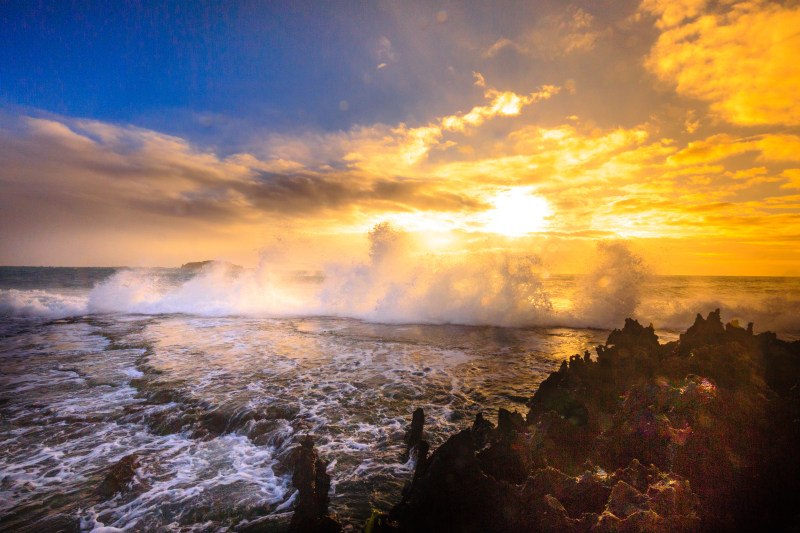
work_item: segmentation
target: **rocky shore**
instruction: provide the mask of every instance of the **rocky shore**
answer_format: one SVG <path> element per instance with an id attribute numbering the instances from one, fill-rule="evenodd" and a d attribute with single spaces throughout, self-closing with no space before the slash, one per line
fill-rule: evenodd
<path id="1" fill-rule="evenodd" d="M 800 341 L 785 342 L 769 332 L 754 335 L 752 325 L 721 324 L 719 309 L 697 320 L 677 341 L 660 344 L 654 330 L 630 319 L 592 354 L 574 355 L 542 383 L 522 414 L 499 409 L 496 426 L 479 413 L 472 424 L 432 451 L 425 437 L 425 408 L 416 408 L 405 436 L 402 459 L 416 465 L 400 500 L 388 513 L 374 512 L 362 528 L 367 533 L 440 531 L 464 532 L 613 531 L 800 531 Z M 243 521 L 231 530 L 242 532 L 286 531 L 301 533 L 342 531 L 342 526 L 328 510 L 330 482 L 327 463 L 315 452 L 313 437 L 305 435 L 281 462 L 284 472 L 291 472 L 295 495 L 285 505 L 287 513 Z M 96 491 L 96 497 L 107 498 L 126 488 L 138 464 L 138 457 L 130 454 L 113 467 Z M 57 531 L 77 529 L 52 520 L 42 530 Z"/>
<path id="2" fill-rule="evenodd" d="M 722 324 L 718 310 L 701 317 L 675 342 L 660 345 L 653 329 L 630 319 L 592 354 L 575 355 L 543 382 L 529 404 L 526 416 L 500 409 L 496 427 L 479 414 L 471 427 L 456 434 L 430 454 L 423 430 L 424 413 L 417 409 L 405 440 L 408 456 L 416 457 L 416 469 L 398 504 L 388 513 L 375 513 L 363 527 L 368 533 L 432 531 L 483 532 L 534 531 L 779 531 L 800 529 L 800 476 L 800 342 L 779 341 L 773 333 L 753 334 L 752 325 Z M 327 517 L 318 530 L 330 531 L 331 523 Z M 298 500 L 298 513 L 308 514 Z"/>
<path id="3" fill-rule="evenodd" d="M 380 531 L 737 531 L 797 529 L 800 525 L 797 503 L 800 469 L 800 342 L 786 343 L 771 333 L 753 335 L 752 326 L 722 325 L 718 310 L 698 319 L 677 341 L 660 345 L 653 329 L 629 319 L 622 330 L 612 331 L 605 346 L 597 346 L 597 355 L 574 356 L 543 382 L 529 403 L 527 416 L 500 410 L 497 427 L 478 416 L 471 427 L 453 436 L 429 456 L 419 453 L 415 474 L 400 503 L 374 523 Z"/>

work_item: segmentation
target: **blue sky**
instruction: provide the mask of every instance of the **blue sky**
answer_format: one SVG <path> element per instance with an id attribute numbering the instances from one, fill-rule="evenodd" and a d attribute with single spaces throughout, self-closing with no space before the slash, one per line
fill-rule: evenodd
<path id="1" fill-rule="evenodd" d="M 375 67 L 370 44 L 381 38 L 380 27 L 388 25 L 387 16 L 369 3 L 339 7 L 319 2 L 276 3 L 188 2 L 104 2 L 80 4 L 65 2 L 46 3 L 14 2 L 4 5 L 2 30 L 2 94 L 4 102 L 70 115 L 114 121 L 158 121 L 161 114 L 201 113 L 222 114 L 272 128 L 303 122 L 327 128 L 347 126 L 355 118 L 375 120 L 375 113 L 355 104 L 347 116 L 339 108 L 340 100 L 369 98 L 372 91 L 399 101 L 400 95 L 384 88 L 366 90 L 359 74 Z"/>
<path id="2" fill-rule="evenodd" d="M 524 90 L 533 84 L 555 83 L 587 73 L 600 90 L 616 82 L 592 74 L 600 65 L 562 56 L 555 62 L 545 54 L 537 58 L 502 50 L 490 59 L 480 54 L 500 39 L 523 31 L 525 27 L 559 14 L 563 6 L 560 2 L 458 4 L 418 2 L 85 2 L 8 2 L 3 9 L 0 101 L 7 106 L 23 106 L 62 115 L 136 124 L 219 144 L 235 144 L 243 129 L 287 130 L 310 126 L 326 130 L 345 129 L 355 124 L 423 122 L 431 115 L 448 113 L 454 108 L 468 108 L 480 90 L 470 91 L 473 70 L 479 70 L 513 90 Z M 636 4 L 620 3 L 617 7 L 631 12 Z"/>

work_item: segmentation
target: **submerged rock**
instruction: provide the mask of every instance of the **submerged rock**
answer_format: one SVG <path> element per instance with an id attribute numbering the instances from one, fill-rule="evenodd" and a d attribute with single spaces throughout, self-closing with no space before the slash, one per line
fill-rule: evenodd
<path id="1" fill-rule="evenodd" d="M 136 454 L 131 454 L 120 459 L 117 463 L 113 465 L 108 473 L 97 489 L 97 494 L 104 498 L 111 498 L 118 492 L 122 491 L 126 486 L 132 480 L 139 465 L 139 461 Z"/>
<path id="2" fill-rule="evenodd" d="M 79 533 L 81 530 L 81 520 L 75 515 L 57 514 L 39 520 L 28 526 L 18 529 L 19 533 Z"/>

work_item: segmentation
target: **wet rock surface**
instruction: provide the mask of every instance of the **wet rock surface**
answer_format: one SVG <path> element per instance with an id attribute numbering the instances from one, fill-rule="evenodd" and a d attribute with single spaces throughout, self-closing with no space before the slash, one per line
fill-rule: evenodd
<path id="1" fill-rule="evenodd" d="M 79 517 L 62 514 L 58 514 L 53 516 L 47 517 L 35 522 L 29 526 L 19 529 L 20 533 L 79 533 L 81 530 L 81 523 Z"/>
<path id="2" fill-rule="evenodd" d="M 124 490 L 127 484 L 131 482 L 139 465 L 139 460 L 136 454 L 130 454 L 120 459 L 117 463 L 113 465 L 108 473 L 97 489 L 97 494 L 103 498 L 111 498 L 118 492 Z"/>
<path id="3" fill-rule="evenodd" d="M 718 310 L 698 319 L 677 342 L 660 345 L 653 329 L 628 318 L 622 330 L 614 330 L 593 359 L 589 353 L 574 356 L 546 379 L 530 401 L 527 416 L 500 410 L 496 427 L 479 414 L 471 428 L 458 432 L 417 465 L 414 477 L 403 496 L 375 531 L 714 531 L 787 530 L 800 526 L 795 504 L 800 491 L 800 342 L 786 343 L 771 333 L 753 334 L 752 323 L 745 329 L 734 323 L 723 327 Z"/>
<path id="4" fill-rule="evenodd" d="M 405 462 L 413 455 L 418 455 L 418 449 L 423 440 L 423 430 L 425 419 L 424 411 L 422 408 L 418 408 L 413 412 L 412 421 L 407 432 L 404 437 L 404 442 L 406 446 L 406 449 L 402 457 Z M 423 446 L 426 450 L 427 454 L 427 442 L 425 442 Z"/>
<path id="5" fill-rule="evenodd" d="M 295 510 L 289 526 L 289 531 L 295 533 L 335 533 L 341 531 L 341 524 L 328 514 L 330 478 L 326 471 L 328 464 L 316 454 L 312 437 L 306 436 L 293 451 L 290 460 L 290 464 L 293 469 L 292 482 L 298 492 L 295 504 Z"/>

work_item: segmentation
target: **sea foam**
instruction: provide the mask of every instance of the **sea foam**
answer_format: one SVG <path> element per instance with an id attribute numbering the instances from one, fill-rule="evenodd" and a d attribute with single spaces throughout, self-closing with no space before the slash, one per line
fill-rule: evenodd
<path id="1" fill-rule="evenodd" d="M 82 315 L 87 313 L 89 298 L 87 294 L 68 294 L 43 290 L 0 289 L 0 316 L 59 318 Z"/>
<path id="2" fill-rule="evenodd" d="M 436 253 L 417 246 L 403 231 L 381 224 L 369 234 L 369 256 L 362 258 L 346 257 L 314 266 L 319 275 L 297 276 L 291 252 L 285 257 L 265 256 L 257 269 L 235 270 L 224 264 L 212 264 L 191 277 L 170 277 L 158 269 L 122 269 L 83 294 L 40 290 L 0 290 L 0 315 L 57 318 L 94 313 L 151 314 L 179 313 L 203 316 L 256 316 L 261 317 L 334 316 L 384 323 L 449 324 L 530 327 L 558 326 L 607 329 L 617 327 L 627 316 L 654 323 L 657 328 L 676 331 L 690 325 L 698 309 L 721 308 L 724 320 L 754 321 L 757 327 L 792 333 L 800 330 L 800 289 L 795 282 L 792 290 L 773 291 L 729 283 L 693 286 L 691 281 L 654 277 L 645 261 L 624 241 L 599 241 L 592 256 L 586 258 L 587 272 L 573 277 L 549 276 L 550 265 L 538 255 L 497 249 L 478 252 Z M 672 282 L 674 290 L 663 290 Z"/>

